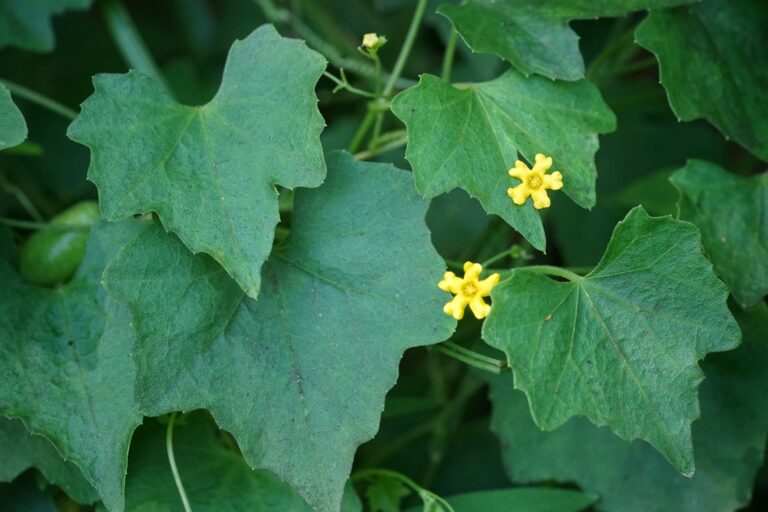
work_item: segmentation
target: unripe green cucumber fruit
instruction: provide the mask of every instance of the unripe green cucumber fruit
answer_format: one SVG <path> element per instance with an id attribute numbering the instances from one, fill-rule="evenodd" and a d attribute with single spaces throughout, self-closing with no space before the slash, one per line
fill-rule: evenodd
<path id="1" fill-rule="evenodd" d="M 90 227 L 100 217 L 98 203 L 94 201 L 82 201 L 61 212 L 50 221 L 50 225 L 64 227 L 71 226 L 72 230 L 41 230 L 31 236 L 22 249 L 20 257 L 20 272 L 23 278 L 32 284 L 49 287 L 68 281 L 74 274 L 82 262 Z"/>

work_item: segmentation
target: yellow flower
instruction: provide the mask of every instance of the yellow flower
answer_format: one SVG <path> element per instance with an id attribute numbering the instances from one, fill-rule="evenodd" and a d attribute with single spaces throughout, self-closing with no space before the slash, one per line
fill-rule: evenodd
<path id="1" fill-rule="evenodd" d="M 381 37 L 375 33 L 368 33 L 363 36 L 362 45 L 365 48 L 369 50 L 375 50 L 382 46 L 386 42 L 386 38 Z"/>
<path id="2" fill-rule="evenodd" d="M 518 160 L 513 168 L 509 170 L 509 175 L 522 181 L 518 186 L 508 189 L 508 195 L 516 205 L 523 205 L 529 196 L 533 198 L 533 204 L 536 209 L 548 208 L 552 204 L 546 192 L 547 189 L 558 190 L 564 186 L 561 173 L 556 171 L 549 175 L 545 174 L 552 165 L 552 158 L 536 153 L 534 169 L 529 169 L 525 163 Z"/>
<path id="3" fill-rule="evenodd" d="M 468 305 L 476 318 L 481 319 L 487 317 L 492 307 L 486 303 L 482 298 L 489 296 L 491 290 L 499 281 L 500 275 L 495 273 L 483 280 L 478 280 L 483 268 L 480 264 L 467 261 L 464 265 L 464 278 L 457 277 L 453 272 L 445 272 L 443 280 L 437 285 L 443 290 L 455 294 L 454 298 L 443 307 L 444 312 L 458 320 L 463 318 L 465 309 Z"/>

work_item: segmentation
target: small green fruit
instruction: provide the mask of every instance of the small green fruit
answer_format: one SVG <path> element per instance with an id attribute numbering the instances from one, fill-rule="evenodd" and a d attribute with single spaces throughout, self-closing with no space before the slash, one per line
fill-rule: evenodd
<path id="1" fill-rule="evenodd" d="M 49 287 L 68 281 L 74 274 L 82 262 L 89 233 L 89 228 L 100 217 L 98 203 L 94 201 L 82 201 L 65 210 L 51 220 L 50 225 L 66 227 L 71 226 L 73 230 L 40 230 L 29 238 L 21 251 L 20 262 L 20 273 L 31 284 Z"/>

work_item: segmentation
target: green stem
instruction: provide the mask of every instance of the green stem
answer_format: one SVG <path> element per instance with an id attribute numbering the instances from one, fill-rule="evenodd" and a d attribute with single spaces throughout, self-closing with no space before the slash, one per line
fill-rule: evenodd
<path id="1" fill-rule="evenodd" d="M 355 94 L 369 98 L 375 98 L 376 94 L 355 87 L 351 85 L 348 81 L 344 80 L 338 78 L 332 74 L 326 71 L 323 75 L 337 84 L 338 87 L 334 89 L 334 93 L 337 89 L 343 89 Z"/>
<path id="2" fill-rule="evenodd" d="M 376 113 L 373 109 L 369 108 L 353 138 L 348 148 L 349 153 L 355 153 L 364 139 L 370 128 L 376 118 Z"/>
<path id="3" fill-rule="evenodd" d="M 27 196 L 21 189 L 14 185 L 6 182 L 1 176 L 0 178 L 0 186 L 15 197 L 18 202 L 27 213 L 31 217 L 38 223 L 45 223 L 45 219 L 40 213 L 29 198 Z"/>
<path id="4" fill-rule="evenodd" d="M 472 350 L 451 341 L 446 341 L 437 346 L 442 346 L 449 347 L 455 350 L 463 353 L 478 360 L 485 362 L 494 366 L 497 368 L 503 369 L 508 368 L 508 363 L 505 361 L 499 360 Z"/>
<path id="5" fill-rule="evenodd" d="M 292 28 L 313 48 L 322 54 L 337 68 L 342 68 L 360 75 L 375 79 L 377 74 L 375 67 L 355 59 L 343 57 L 333 46 L 328 43 L 300 19 L 287 10 L 278 8 L 272 0 L 255 0 L 267 19 L 271 22 L 278 25 L 288 25 Z M 415 85 L 416 81 L 397 77 L 396 84 L 398 88 L 404 89 Z M 385 77 L 391 77 L 387 73 L 382 73 Z"/>
<path id="6" fill-rule="evenodd" d="M 458 33 L 455 28 L 452 28 L 446 47 L 443 59 L 441 77 L 445 82 L 450 82 L 452 71 L 454 58 L 458 39 Z"/>
<path id="7" fill-rule="evenodd" d="M 375 82 L 375 86 L 376 96 L 379 97 L 382 95 L 382 82 L 383 84 L 382 75 L 383 74 L 381 61 L 377 53 L 370 56 L 374 63 L 376 73 Z"/>
<path id="8" fill-rule="evenodd" d="M 69 120 L 74 120 L 77 116 L 77 112 L 56 101 L 23 86 L 7 80 L 0 80 L 8 89 L 12 94 L 45 108 Z"/>
<path id="9" fill-rule="evenodd" d="M 564 268 L 546 265 L 534 265 L 530 266 L 520 267 L 520 270 L 523 270 L 536 273 L 561 277 L 573 282 L 578 282 L 584 279 L 584 277 L 570 270 Z"/>
<path id="10" fill-rule="evenodd" d="M 378 110 L 376 114 L 373 127 L 373 131 L 367 148 L 368 150 L 375 149 L 380 144 L 379 139 L 383 125 L 385 110 Z M 376 77 L 374 81 L 375 94 L 377 98 L 382 98 L 382 66 L 381 61 L 377 53 L 371 53 L 365 52 L 365 55 L 373 61 L 376 69 Z"/>
<path id="11" fill-rule="evenodd" d="M 511 247 L 506 250 L 499 253 L 489 258 L 481 263 L 481 265 L 485 270 L 490 265 L 502 259 L 510 254 L 516 247 Z"/>
<path id="12" fill-rule="evenodd" d="M 450 341 L 446 341 L 433 347 L 440 352 L 475 368 L 495 374 L 500 374 L 510 369 L 507 362 L 488 357 L 468 349 Z"/>
<path id="13" fill-rule="evenodd" d="M 646 69 L 652 67 L 656 66 L 657 61 L 655 57 L 649 57 L 644 59 L 638 60 L 634 62 L 629 63 L 615 70 L 615 74 L 618 75 L 630 73 Z"/>
<path id="14" fill-rule="evenodd" d="M 147 75 L 157 81 L 167 90 L 167 85 L 156 63 L 147 48 L 134 22 L 120 0 L 106 0 L 102 3 L 104 17 L 111 35 L 124 59 L 129 66 Z"/>
<path id="15" fill-rule="evenodd" d="M 5 217 L 0 217 L 0 224 L 21 229 L 28 230 L 64 231 L 62 232 L 77 231 L 88 231 L 91 226 L 86 225 L 64 224 L 52 224 L 41 222 L 27 221 Z"/>
<path id="16" fill-rule="evenodd" d="M 625 49 L 627 45 L 634 45 L 633 37 L 635 28 L 634 25 L 616 37 L 610 40 L 590 63 L 586 68 L 585 75 L 590 81 L 597 81 L 599 77 L 599 71 L 605 62 L 615 54 Z"/>
<path id="17" fill-rule="evenodd" d="M 177 414 L 175 411 L 170 417 L 167 428 L 166 437 L 166 444 L 167 454 L 174 480 L 184 508 L 185 512 L 191 512 L 191 507 L 182 482 L 180 476 L 176 463 L 173 448 L 173 427 Z"/>
<path id="18" fill-rule="evenodd" d="M 397 81 L 403 70 L 406 62 L 409 56 L 424 15 L 428 0 L 419 0 L 404 43 L 401 49 L 391 74 L 384 88 L 383 93 L 384 97 L 389 97 L 394 89 Z"/>
<path id="19" fill-rule="evenodd" d="M 374 157 L 392 150 L 406 145 L 408 140 L 407 135 L 403 135 L 395 139 L 388 142 L 383 142 L 387 134 L 385 134 L 379 138 L 380 145 L 372 149 L 359 152 L 353 155 L 359 160 L 367 160 Z"/>
<path id="20" fill-rule="evenodd" d="M 380 143 L 379 140 L 383 124 L 384 117 L 383 112 L 378 112 L 375 118 L 373 130 L 369 144 L 368 150 L 376 149 Z"/>

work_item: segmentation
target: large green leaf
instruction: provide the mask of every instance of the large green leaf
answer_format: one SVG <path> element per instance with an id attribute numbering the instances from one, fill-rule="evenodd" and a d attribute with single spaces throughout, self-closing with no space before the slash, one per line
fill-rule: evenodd
<path id="1" fill-rule="evenodd" d="M 6 86 L 0 83 L 0 150 L 18 145 L 26 139 L 27 135 L 27 128 L 25 120 L 22 114 L 14 103 Z"/>
<path id="2" fill-rule="evenodd" d="M 431 75 L 422 75 L 419 85 L 400 93 L 393 102 L 392 110 L 408 127 L 407 157 L 413 168 L 417 188 L 424 197 L 432 197 L 459 187 L 478 198 L 486 211 L 500 216 L 539 249 L 545 248 L 545 238 L 539 215 L 529 201 L 522 206 L 515 205 L 507 195 L 507 189 L 517 184 L 507 173 L 518 158 L 518 152 L 531 162 L 538 152 L 554 158 L 554 169 L 563 172 L 564 190 L 579 205 L 588 208 L 594 205 L 596 172 L 593 156 L 598 148 L 597 134 L 615 130 L 615 118 L 593 85 L 585 81 L 573 83 L 557 82 L 534 76 L 527 78 L 513 69 L 495 80 L 457 88 Z"/>
<path id="3" fill-rule="evenodd" d="M 306 503 L 285 484 L 268 471 L 250 469 L 240 454 L 225 445 L 219 431 L 200 412 L 181 418 L 174 427 L 173 442 L 175 460 L 192 508 L 196 512 L 240 512 L 247 511 L 270 512 L 312 512 Z M 126 512 L 175 512 L 181 508 L 180 498 L 170 469 L 166 451 L 166 426 L 151 420 L 137 431 L 132 442 L 128 476 L 126 480 Z M 353 512 L 362 510 L 352 488 L 348 486 L 341 512 Z"/>
<path id="4" fill-rule="evenodd" d="M 717 165 L 703 161 L 690 160 L 685 167 L 675 172 L 670 179 L 680 193 L 679 208 L 680 218 L 692 222 L 698 226 L 701 232 L 703 245 L 717 272 L 729 286 L 736 299 L 744 307 L 752 305 L 768 293 L 768 172 L 749 178 L 737 176 L 726 171 Z"/>
<path id="5" fill-rule="evenodd" d="M 538 74 L 554 79 L 578 80 L 584 77 L 584 63 L 578 46 L 579 36 L 569 27 L 569 21 L 576 19 L 592 19 L 605 16 L 622 16 L 633 11 L 692 3 L 696 0 L 538 0 L 534 2 L 527 0 L 470 0 L 459 5 L 443 5 L 437 11 L 449 18 L 458 32 L 474 51 L 495 54 L 508 61 L 525 75 Z"/>
<path id="6" fill-rule="evenodd" d="M 445 266 L 432 247 L 424 219 L 427 205 L 414 194 L 411 175 L 387 165 L 361 163 L 344 153 L 332 153 L 328 158 L 329 180 L 319 189 L 297 191 L 291 233 L 284 245 L 276 248 L 264 269 L 264 285 L 258 301 L 247 298 L 211 258 L 190 255 L 174 236 L 155 226 L 122 250 L 103 276 L 109 290 L 130 306 L 139 338 L 134 354 L 139 367 L 138 392 L 144 410 L 151 415 L 203 407 L 210 410 L 221 427 L 233 433 L 251 466 L 270 469 L 291 485 L 318 511 L 337 511 L 356 447 L 376 433 L 386 391 L 395 383 L 399 360 L 406 348 L 438 342 L 449 336 L 455 323 L 441 312 L 446 295 L 435 286 Z"/>
<path id="7" fill-rule="evenodd" d="M 31 432 L 45 436 L 65 458 L 77 465 L 111 510 L 120 511 L 123 506 L 123 482 L 130 437 L 140 418 L 133 396 L 135 368 L 130 356 L 134 335 L 130 327 L 130 315 L 126 308 L 104 293 L 100 284 L 101 272 L 115 250 L 136 234 L 138 222 L 116 224 L 99 224 L 92 229 L 84 261 L 73 280 L 63 287 L 51 290 L 34 287 L 25 283 L 6 262 L 0 260 L 0 309 L 3 313 L 0 317 L 0 414 L 22 419 Z"/>
<path id="8" fill-rule="evenodd" d="M 768 87 L 768 39 L 768 12 L 764 0 L 706 0 L 688 7 L 654 12 L 641 24 L 636 33 L 638 43 L 654 53 L 659 61 L 661 81 L 667 92 L 669 102 L 676 115 L 683 121 L 705 118 L 725 134 L 764 160 L 768 161 L 768 106 L 764 94 Z"/>
<path id="9" fill-rule="evenodd" d="M 638 206 L 618 225 L 600 263 L 585 277 L 574 276 L 566 283 L 521 268 L 493 289 L 493 309 L 483 328 L 483 339 L 506 353 L 515 376 L 515 387 L 527 393 L 535 422 L 547 431 L 558 427 L 574 415 L 584 415 L 597 425 L 608 425 L 624 439 L 642 438 L 661 451 L 677 470 L 690 475 L 694 470 L 690 424 L 699 416 L 698 385 L 703 377 L 697 363 L 708 353 L 732 349 L 740 342 L 740 330 L 726 307 L 727 287 L 714 276 L 711 265 L 701 253 L 699 232 L 694 225 L 669 218 L 651 218 Z"/>
<path id="10" fill-rule="evenodd" d="M 88 8 L 94 0 L 0 0 L 0 47 L 11 45 L 30 50 L 43 52 L 52 50 L 54 46 L 54 35 L 51 22 L 51 17 L 66 10 L 83 10 Z"/>
<path id="11" fill-rule="evenodd" d="M 509 379 L 493 378 L 491 385 L 491 398 L 493 405 L 493 428 L 500 438 L 508 473 L 517 482 L 552 481 L 573 482 L 585 489 L 601 494 L 600 509 L 618 512 L 644 512 L 651 510 L 686 512 L 717 512 L 740 509 L 749 502 L 755 474 L 762 463 L 768 427 L 768 413 L 764 398 L 768 392 L 768 311 L 763 304 L 748 313 L 738 314 L 745 340 L 737 350 L 713 356 L 703 363 L 706 378 L 701 386 L 702 418 L 693 425 L 693 436 L 698 472 L 690 479 L 675 472 L 655 450 L 643 442 L 626 443 L 605 428 L 598 428 L 582 418 L 575 418 L 553 432 L 542 432 L 531 419 L 524 395 L 514 390 Z"/>
<path id="12" fill-rule="evenodd" d="M 58 485 L 65 490 L 68 494 L 81 503 L 92 503 L 98 499 L 94 490 L 85 480 L 79 468 L 71 462 L 64 461 L 51 443 L 43 437 L 30 434 L 20 420 L 10 420 L 0 416 L 0 482 L 7 482 L 14 479 L 25 470 L 31 467 L 37 468 L 49 482 Z"/>
<path id="13" fill-rule="evenodd" d="M 279 219 L 276 187 L 320 186 L 326 174 L 319 134 L 325 124 L 317 109 L 314 87 L 325 67 L 325 59 L 299 41 L 281 38 L 271 25 L 265 25 L 231 47 L 220 88 L 213 100 L 202 107 L 184 106 L 173 101 L 155 81 L 135 71 L 124 75 L 99 75 L 94 79 L 95 93 L 82 104 L 82 112 L 68 130 L 70 138 L 91 147 L 89 177 L 99 188 L 101 211 L 111 221 L 150 211 L 156 212 L 166 229 L 177 234 L 191 251 L 207 253 L 217 260 L 252 298 L 258 295 L 261 267 L 271 249 L 275 226 Z"/>

